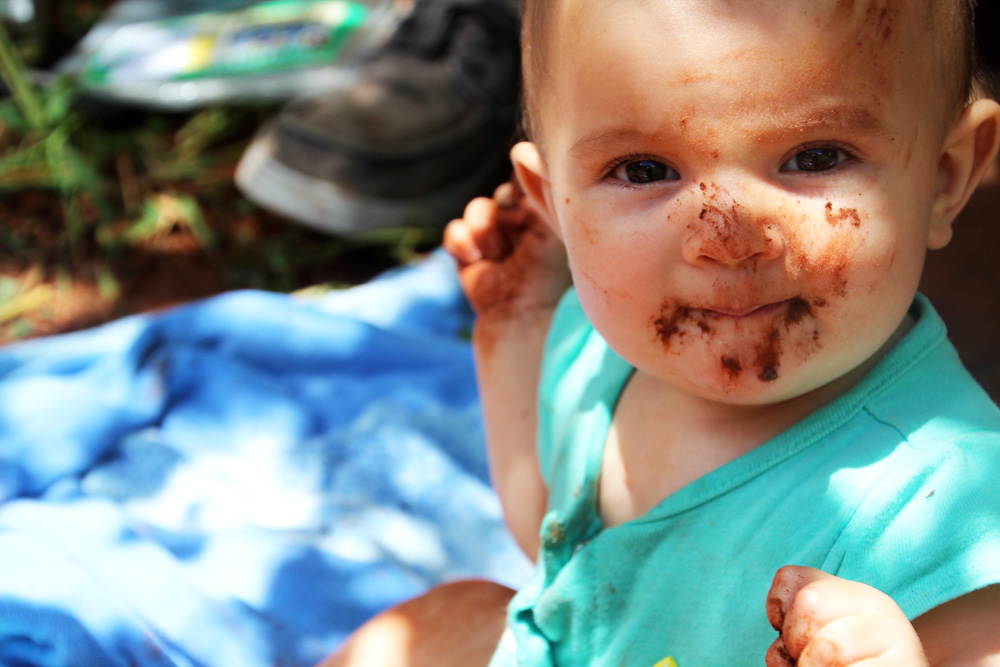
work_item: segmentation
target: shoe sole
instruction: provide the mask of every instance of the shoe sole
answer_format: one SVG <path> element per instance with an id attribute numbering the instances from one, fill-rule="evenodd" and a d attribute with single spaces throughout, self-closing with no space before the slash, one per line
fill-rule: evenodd
<path id="1" fill-rule="evenodd" d="M 274 156 L 274 139 L 266 127 L 247 147 L 237 167 L 235 178 L 236 185 L 248 199 L 266 209 L 319 231 L 338 236 L 351 236 L 384 229 L 421 227 L 425 228 L 442 227 L 461 214 L 469 200 L 499 184 L 496 168 L 483 169 L 442 189 L 418 197 L 396 200 L 369 197 L 297 171 L 278 161 Z M 496 156 L 489 156 L 482 161 L 483 166 L 495 162 Z"/>

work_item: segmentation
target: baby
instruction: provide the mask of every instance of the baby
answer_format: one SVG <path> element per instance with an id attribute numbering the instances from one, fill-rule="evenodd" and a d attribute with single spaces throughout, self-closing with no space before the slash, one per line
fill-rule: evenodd
<path id="1" fill-rule="evenodd" d="M 479 581 L 441 589 L 392 613 L 376 643 L 384 651 L 403 650 L 409 663 L 499 665 L 601 665 L 707 667 L 719 665 L 1000 665 L 1000 413 L 964 370 L 932 306 L 916 292 L 926 251 L 949 243 L 953 221 L 998 151 L 1000 105 L 972 97 L 971 10 L 962 0 L 527 0 L 523 12 L 526 123 L 531 140 L 513 147 L 518 184 L 475 202 L 447 230 L 446 245 L 459 261 L 463 286 L 478 314 L 474 342 L 494 482 L 514 536 L 537 563 L 536 577 L 510 601 L 503 639 L 495 619 L 510 597 Z M 357 664 L 379 664 L 360 657 L 368 628 L 348 645 Z M 479 648 L 456 647 L 460 633 L 477 639 Z"/>

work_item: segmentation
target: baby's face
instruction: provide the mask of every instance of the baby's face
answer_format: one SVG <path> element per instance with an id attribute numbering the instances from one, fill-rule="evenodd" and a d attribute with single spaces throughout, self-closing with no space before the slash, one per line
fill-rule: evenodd
<path id="1" fill-rule="evenodd" d="M 928 66 L 911 55 L 922 50 L 920 23 L 911 16 L 923 2 L 822 0 L 731 2 L 708 0 L 564 0 L 554 12 L 538 111 L 554 221 L 566 244 L 577 289 L 588 316 L 612 347 L 639 369 L 701 396 L 733 403 L 760 404 L 791 398 L 824 385 L 869 361 L 901 325 L 916 289 L 927 247 L 943 245 L 949 237 L 930 221 L 934 193 L 941 186 L 938 165 L 947 112 L 943 103 L 927 102 Z"/>

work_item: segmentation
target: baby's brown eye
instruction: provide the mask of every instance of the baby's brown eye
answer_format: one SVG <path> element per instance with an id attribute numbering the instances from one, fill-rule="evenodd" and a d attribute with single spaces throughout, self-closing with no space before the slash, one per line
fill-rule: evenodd
<path id="1" fill-rule="evenodd" d="M 832 148 L 824 148 L 812 148 L 801 151 L 782 166 L 781 171 L 789 172 L 800 171 L 808 171 L 813 172 L 829 170 L 845 162 L 848 158 L 845 152 Z"/>
<path id="2" fill-rule="evenodd" d="M 637 160 L 620 166 L 612 173 L 616 178 L 636 184 L 642 184 L 651 183 L 668 179 L 680 178 L 676 171 L 662 162 L 655 160 Z"/>

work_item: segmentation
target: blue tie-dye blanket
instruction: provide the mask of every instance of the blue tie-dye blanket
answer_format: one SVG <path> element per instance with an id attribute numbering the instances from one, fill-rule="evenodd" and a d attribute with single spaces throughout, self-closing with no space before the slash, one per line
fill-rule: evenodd
<path id="1" fill-rule="evenodd" d="M 311 300 L 259 292 L 235 292 L 160 313 L 129 318 L 92 330 L 0 348 L 0 666 L 304 666 L 317 662 L 371 614 L 442 581 L 469 576 L 487 577 L 514 586 L 523 583 L 529 566 L 504 528 L 497 500 L 488 484 L 481 419 L 467 335 L 471 320 L 450 259 L 439 251 L 420 262 L 391 272 L 365 285 Z"/>

